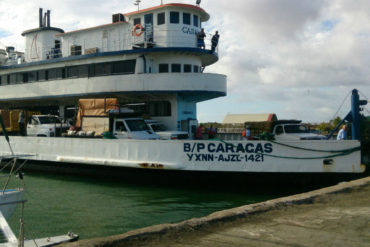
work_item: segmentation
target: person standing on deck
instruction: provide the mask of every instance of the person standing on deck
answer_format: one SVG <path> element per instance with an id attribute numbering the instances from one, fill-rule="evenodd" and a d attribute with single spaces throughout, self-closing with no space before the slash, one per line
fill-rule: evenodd
<path id="1" fill-rule="evenodd" d="M 245 129 L 242 133 L 242 136 L 243 140 L 249 140 L 253 139 L 251 137 L 251 132 L 248 125 L 247 126 L 246 124 Z"/>
<path id="2" fill-rule="evenodd" d="M 347 138 L 347 136 L 346 125 L 343 125 L 342 129 L 338 132 L 337 139 L 338 140 L 346 140 Z"/>
<path id="3" fill-rule="evenodd" d="M 204 28 L 202 28 L 200 32 L 197 35 L 198 44 L 198 48 L 206 49 L 205 48 L 205 44 L 204 39 L 206 36 L 205 31 L 204 33 Z"/>
<path id="4" fill-rule="evenodd" d="M 219 35 L 217 30 L 214 36 L 213 34 L 213 36 L 211 41 L 212 43 L 212 49 L 211 47 L 212 52 L 214 52 L 218 44 L 219 40 Z"/>
<path id="5" fill-rule="evenodd" d="M 203 125 L 201 124 L 197 127 L 195 135 L 195 139 L 200 140 L 204 138 L 202 138 L 203 132 Z"/>
<path id="6" fill-rule="evenodd" d="M 212 126 L 214 125 L 211 125 L 208 131 L 208 139 L 214 139 L 216 134 L 216 129 Z"/>
<path id="7" fill-rule="evenodd" d="M 25 134 L 25 123 L 24 125 L 25 119 L 25 115 L 23 109 L 21 112 L 20 110 L 18 123 L 19 125 L 19 132 L 21 136 L 24 136 Z"/>

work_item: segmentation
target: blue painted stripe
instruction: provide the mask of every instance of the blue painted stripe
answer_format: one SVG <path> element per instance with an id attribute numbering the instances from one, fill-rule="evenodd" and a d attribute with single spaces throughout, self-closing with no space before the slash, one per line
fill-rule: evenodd
<path id="1" fill-rule="evenodd" d="M 208 56 L 212 56 L 215 61 L 219 60 L 218 59 L 218 54 L 209 50 L 202 49 L 198 48 L 184 47 L 165 47 L 161 48 L 143 48 L 131 50 L 125 50 L 109 52 L 102 52 L 91 54 L 82 55 L 57 58 L 46 60 L 21 64 L 17 64 L 8 66 L 0 66 L 0 69 L 9 69 L 29 67 L 33 66 L 58 63 L 69 61 L 73 61 L 92 58 L 99 57 L 103 57 L 120 55 L 137 54 L 157 53 L 180 52 L 192 53 L 198 55 Z"/>

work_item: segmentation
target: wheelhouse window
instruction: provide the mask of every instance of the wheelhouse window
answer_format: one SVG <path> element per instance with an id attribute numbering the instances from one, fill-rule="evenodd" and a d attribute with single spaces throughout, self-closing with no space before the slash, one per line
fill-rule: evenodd
<path id="1" fill-rule="evenodd" d="M 1 78 L 1 85 L 5 85 L 8 84 L 8 80 L 6 79 L 8 79 L 7 75 L 2 75 Z"/>
<path id="2" fill-rule="evenodd" d="M 22 74 L 23 78 L 22 78 L 24 83 L 27 83 L 28 81 L 28 73 L 24 73 Z"/>
<path id="3" fill-rule="evenodd" d="M 88 65 L 82 65 L 77 67 L 78 74 L 78 78 L 81 78 L 88 77 Z"/>
<path id="4" fill-rule="evenodd" d="M 171 72 L 176 73 L 182 72 L 181 71 L 181 64 L 172 64 L 171 67 Z"/>
<path id="5" fill-rule="evenodd" d="M 38 72 L 36 71 L 33 71 L 25 73 L 27 74 L 28 80 L 26 81 L 24 79 L 25 79 L 23 74 L 23 76 L 23 82 L 33 82 L 38 81 Z"/>
<path id="6" fill-rule="evenodd" d="M 16 82 L 19 83 L 23 83 L 23 74 L 21 73 L 17 73 L 16 76 Z"/>
<path id="7" fill-rule="evenodd" d="M 191 15 L 188 13 L 183 13 L 183 24 L 190 25 L 191 23 Z"/>
<path id="8" fill-rule="evenodd" d="M 82 46 L 78 45 L 74 45 L 72 46 L 71 47 L 71 56 L 83 55 L 82 54 Z"/>
<path id="9" fill-rule="evenodd" d="M 194 67 L 194 73 L 199 73 L 199 66 L 195 65 L 194 65 L 193 69 Z"/>
<path id="10" fill-rule="evenodd" d="M 78 66 L 71 66 L 73 67 L 68 67 L 67 70 L 67 78 L 77 78 L 78 76 Z"/>
<path id="11" fill-rule="evenodd" d="M 100 64 L 95 64 L 95 76 L 102 76 L 111 74 L 111 63 L 98 63 Z"/>
<path id="12" fill-rule="evenodd" d="M 158 13 L 157 18 L 157 25 L 160 25 L 165 24 L 165 13 Z"/>
<path id="13" fill-rule="evenodd" d="M 159 64 L 159 73 L 168 73 L 169 71 L 169 65 L 167 64 Z"/>
<path id="14" fill-rule="evenodd" d="M 39 81 L 43 81 L 48 80 L 48 71 L 46 70 L 40 70 L 38 74 L 39 74 L 39 79 L 38 77 Z"/>
<path id="15" fill-rule="evenodd" d="M 194 15 L 193 18 L 193 25 L 197 27 L 199 26 L 199 19 L 197 15 Z"/>
<path id="16" fill-rule="evenodd" d="M 15 74 L 11 74 L 10 77 L 10 84 L 16 84 L 17 80 L 17 75 Z"/>
<path id="17" fill-rule="evenodd" d="M 146 14 L 144 17 L 144 23 L 147 24 L 152 24 L 153 22 L 153 14 Z"/>
<path id="18" fill-rule="evenodd" d="M 151 102 L 149 105 L 149 114 L 152 116 L 171 116 L 171 106 L 170 102 L 166 101 L 159 101 L 157 102 Z"/>
<path id="19" fill-rule="evenodd" d="M 141 18 L 135 18 L 133 22 L 134 22 L 134 25 L 141 24 Z"/>
<path id="20" fill-rule="evenodd" d="M 170 12 L 170 23 L 174 24 L 178 24 L 179 22 L 179 12 Z"/>
<path id="21" fill-rule="evenodd" d="M 48 72 L 48 79 L 50 80 L 57 79 L 61 79 L 65 78 L 65 68 L 56 68 L 54 69 L 49 69 Z"/>
<path id="22" fill-rule="evenodd" d="M 184 73 L 190 73 L 192 70 L 192 65 L 188 64 L 184 64 Z"/>
<path id="23" fill-rule="evenodd" d="M 135 70 L 136 60 L 124 60 L 126 61 L 122 61 L 112 62 L 112 74 L 131 74 L 135 73 Z"/>
<path id="24" fill-rule="evenodd" d="M 168 101 L 155 101 L 153 102 L 146 102 L 143 104 L 133 104 L 133 105 L 129 107 L 131 108 L 135 111 L 143 113 L 153 117 L 158 117 L 171 116 L 171 103 Z"/>
<path id="25" fill-rule="evenodd" d="M 70 78 L 79 78 L 88 77 L 88 65 L 82 65 L 78 66 L 72 66 L 67 68 L 67 77 Z"/>

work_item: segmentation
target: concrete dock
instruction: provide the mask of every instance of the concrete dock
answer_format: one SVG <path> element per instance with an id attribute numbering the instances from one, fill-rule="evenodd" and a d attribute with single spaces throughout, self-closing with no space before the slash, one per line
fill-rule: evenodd
<path id="1" fill-rule="evenodd" d="M 133 246 L 138 247 L 150 246 L 173 247 L 197 246 L 208 247 L 254 246 L 265 247 L 290 246 L 308 247 L 331 246 L 341 246 L 345 247 L 352 246 L 361 247 L 370 246 L 370 176 L 354 181 L 341 183 L 335 186 L 291 196 L 217 212 L 205 217 L 189 220 L 175 224 L 163 224 L 132 231 L 119 235 L 109 237 L 85 240 L 62 245 L 72 247 L 92 247 L 96 246 L 115 247 Z"/>

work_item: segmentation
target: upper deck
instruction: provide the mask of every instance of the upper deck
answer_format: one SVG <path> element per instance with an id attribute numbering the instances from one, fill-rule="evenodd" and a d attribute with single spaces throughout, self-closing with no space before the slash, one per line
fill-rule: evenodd
<path id="1" fill-rule="evenodd" d="M 65 32 L 61 28 L 50 27 L 50 11 L 42 18 L 42 9 L 40 9 L 40 24 L 39 28 L 24 31 L 22 34 L 25 38 L 25 49 L 24 58 L 20 59 L 8 59 L 7 63 L 0 64 L 1 69 L 20 67 L 37 65 L 39 62 L 50 63 L 61 61 L 60 58 L 67 58 L 70 60 L 85 58 L 80 56 L 95 54 L 105 54 L 115 52 L 123 52 L 146 53 L 145 48 L 155 53 L 157 48 L 159 52 L 165 52 L 166 48 L 180 48 L 188 54 L 191 53 L 198 56 L 206 53 L 199 50 L 199 54 L 194 54 L 198 47 L 197 40 L 197 33 L 201 30 L 202 22 L 208 21 L 210 17 L 208 13 L 198 6 L 186 4 L 170 3 L 124 14 L 116 14 L 112 15 L 112 22 L 110 23 L 83 29 Z M 218 60 L 217 50 L 213 52 L 209 51 L 211 42 L 206 39 L 208 51 L 213 56 L 203 56 L 202 61 L 202 66 L 207 66 L 214 63 Z"/>
<path id="2" fill-rule="evenodd" d="M 121 104 L 139 105 L 149 116 L 158 118 L 173 129 L 179 129 L 181 121 L 196 119 L 196 103 L 226 95 L 226 75 L 204 73 L 204 68 L 218 61 L 218 49 L 211 49 L 210 34 L 206 40 L 206 47 L 198 47 L 197 34 L 201 31 L 202 23 L 210 18 L 209 14 L 198 6 L 186 4 L 164 4 L 158 6 L 129 13 L 112 15 L 112 23 L 66 32 L 59 28 L 50 26 L 50 10 L 43 17 L 43 9 L 39 10 L 39 27 L 22 32 L 25 39 L 25 54 L 17 53 L 12 49 L 0 50 L 0 108 L 9 109 L 30 109 L 48 112 L 57 109 L 62 116 L 69 106 L 75 107 L 80 98 L 96 98 L 113 97 L 118 99 Z"/>

